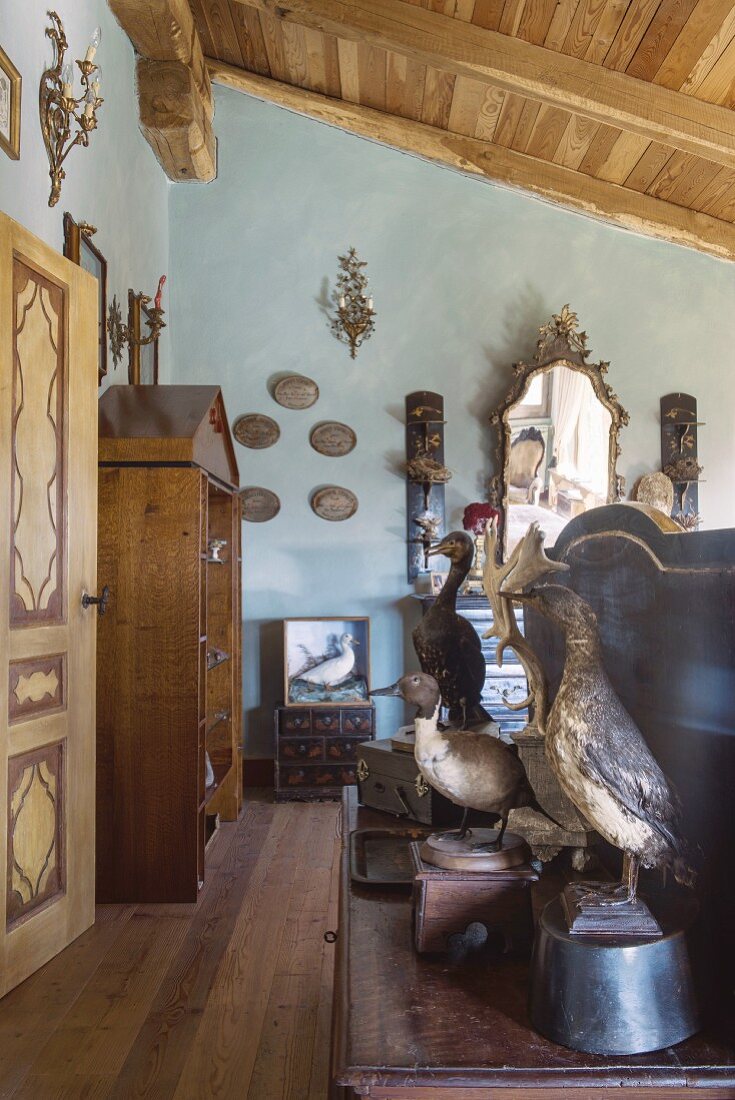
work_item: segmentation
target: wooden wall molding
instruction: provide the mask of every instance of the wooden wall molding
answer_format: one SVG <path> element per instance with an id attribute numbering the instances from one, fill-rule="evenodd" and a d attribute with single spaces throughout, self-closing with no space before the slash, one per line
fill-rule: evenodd
<path id="1" fill-rule="evenodd" d="M 189 180 L 210 181 L 216 177 L 216 145 L 212 125 L 214 106 L 211 84 L 192 14 L 187 0 L 109 0 L 109 6 L 140 55 L 137 68 L 141 129 L 168 177 L 174 181 Z"/>
<path id="2" fill-rule="evenodd" d="M 735 260 L 735 226 L 707 215 L 578 172 L 560 165 L 549 163 L 503 147 L 295 87 L 207 58 L 207 65 L 212 81 L 325 123 L 472 175 L 479 176 L 508 187 L 521 190 L 590 216 L 651 236 L 690 247 L 724 259 Z"/>
<path id="3" fill-rule="evenodd" d="M 345 39 L 392 51 L 414 62 L 516 93 L 630 132 L 646 140 L 662 142 L 686 154 L 695 155 L 730 168 L 735 168 L 735 117 L 730 110 L 596 64 L 547 49 L 497 31 L 490 30 L 399 0 L 290 0 L 286 6 L 281 0 L 236 0 L 280 19 Z"/>

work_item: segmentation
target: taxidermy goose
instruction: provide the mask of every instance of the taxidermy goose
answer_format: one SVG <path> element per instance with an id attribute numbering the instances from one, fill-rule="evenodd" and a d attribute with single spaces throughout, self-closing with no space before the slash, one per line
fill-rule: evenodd
<path id="1" fill-rule="evenodd" d="M 389 687 L 370 691 L 371 696 L 398 696 L 416 707 L 414 756 L 422 776 L 436 790 L 465 811 L 457 837 L 462 840 L 467 832 L 467 818 L 471 809 L 493 814 L 501 820 L 499 835 L 491 847 L 501 849 L 510 809 L 527 806 L 549 817 L 537 802 L 516 749 L 485 733 L 464 730 L 440 729 L 438 720 L 441 702 L 441 694 L 436 679 L 425 673 L 410 673 Z"/>
<path id="2" fill-rule="evenodd" d="M 625 854 L 624 882 L 616 895 L 625 902 L 635 900 L 639 867 L 670 866 L 677 880 L 691 886 L 695 876 L 684 860 L 684 844 L 679 834 L 680 806 L 678 795 L 656 762 L 639 730 L 614 691 L 603 666 L 597 618 L 588 604 L 569 588 L 551 584 L 526 595 L 513 593 L 511 597 L 528 604 L 560 627 L 566 637 L 566 656 L 561 684 L 547 720 L 546 753 L 562 787 L 579 811 L 607 841 Z"/>
<path id="3" fill-rule="evenodd" d="M 360 643 L 348 632 L 341 634 L 338 647 L 340 651 L 338 656 L 331 658 L 300 674 L 297 678 L 313 685 L 331 687 L 338 685 L 348 678 L 354 669 L 356 659 L 353 647 Z"/>
<path id="4" fill-rule="evenodd" d="M 433 677 L 438 682 L 442 698 L 449 711 L 449 720 L 460 725 L 463 730 L 472 721 L 489 721 L 490 717 L 480 703 L 486 675 L 486 667 L 479 637 L 471 624 L 456 612 L 456 598 L 460 587 L 471 567 L 475 551 L 473 539 L 464 531 L 456 531 L 447 535 L 443 540 L 428 551 L 428 556 L 445 555 L 451 562 L 450 572 L 438 597 L 413 632 L 413 643 L 423 672 Z"/>

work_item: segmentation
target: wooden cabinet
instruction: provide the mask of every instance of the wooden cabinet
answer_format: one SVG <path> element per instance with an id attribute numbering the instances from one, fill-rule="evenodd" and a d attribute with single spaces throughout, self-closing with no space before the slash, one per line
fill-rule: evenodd
<path id="1" fill-rule="evenodd" d="M 309 801 L 340 797 L 342 787 L 355 784 L 359 744 L 374 737 L 375 719 L 374 705 L 369 704 L 362 707 L 277 707 L 275 714 L 276 748 L 276 801 Z"/>
<path id="2" fill-rule="evenodd" d="M 0 995 L 10 990 L 88 928 L 94 921 L 94 728 L 95 611 L 82 605 L 82 594 L 96 592 L 96 479 L 97 301 L 95 279 L 0 213 L 0 468 L 0 621 L 0 861 Z"/>
<path id="3" fill-rule="evenodd" d="M 108 608 L 98 625 L 97 736 L 97 899 L 106 902 L 194 902 L 206 872 L 206 848 L 219 819 L 236 820 L 241 807 L 241 679 L 240 516 L 237 467 L 219 387 L 182 386 L 114 386 L 100 398 L 99 539 L 98 582 L 111 588 Z M 215 780 L 207 785 L 207 755 Z"/>

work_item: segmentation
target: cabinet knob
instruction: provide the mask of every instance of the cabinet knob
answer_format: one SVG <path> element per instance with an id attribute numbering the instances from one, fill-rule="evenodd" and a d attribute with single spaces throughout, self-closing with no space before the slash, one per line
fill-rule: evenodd
<path id="1" fill-rule="evenodd" d="M 105 585 L 100 596 L 92 596 L 85 591 L 82 593 L 81 602 L 83 608 L 86 609 L 91 605 L 97 605 L 99 616 L 105 615 L 110 596 L 110 591 L 109 586 Z"/>

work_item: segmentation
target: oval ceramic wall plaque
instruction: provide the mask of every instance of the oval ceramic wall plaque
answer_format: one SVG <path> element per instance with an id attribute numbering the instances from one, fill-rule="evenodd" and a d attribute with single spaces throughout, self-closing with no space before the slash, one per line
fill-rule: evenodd
<path id="1" fill-rule="evenodd" d="M 239 492 L 242 506 L 242 519 L 251 522 L 265 522 L 275 517 L 280 510 L 281 505 L 278 496 L 270 490 L 260 487 L 246 487 Z"/>
<path id="2" fill-rule="evenodd" d="M 348 454 L 353 450 L 357 442 L 356 434 L 348 425 L 338 422 L 329 421 L 318 425 L 311 431 L 310 440 L 311 445 L 318 453 L 331 457 L 340 457 Z"/>
<path id="3" fill-rule="evenodd" d="M 341 521 L 351 518 L 358 509 L 358 499 L 353 492 L 345 488 L 332 485 L 317 491 L 311 499 L 312 510 L 321 518 L 331 521 Z"/>
<path id="4" fill-rule="evenodd" d="M 319 397 L 319 389 L 315 381 L 305 376 L 294 374 L 281 379 L 276 385 L 273 392 L 274 399 L 285 408 L 299 410 L 308 408 L 315 404 Z"/>
<path id="5" fill-rule="evenodd" d="M 263 449 L 274 445 L 280 437 L 280 429 L 276 421 L 266 415 L 258 414 L 246 414 L 237 418 L 233 424 L 233 434 L 236 440 L 244 446 L 253 449 Z"/>

